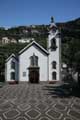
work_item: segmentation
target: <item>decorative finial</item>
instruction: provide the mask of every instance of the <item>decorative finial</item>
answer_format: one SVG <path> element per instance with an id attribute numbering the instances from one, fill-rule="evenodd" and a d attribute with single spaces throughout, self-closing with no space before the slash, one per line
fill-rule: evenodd
<path id="1" fill-rule="evenodd" d="M 54 19 L 52 15 L 51 18 L 51 23 L 54 23 Z"/>

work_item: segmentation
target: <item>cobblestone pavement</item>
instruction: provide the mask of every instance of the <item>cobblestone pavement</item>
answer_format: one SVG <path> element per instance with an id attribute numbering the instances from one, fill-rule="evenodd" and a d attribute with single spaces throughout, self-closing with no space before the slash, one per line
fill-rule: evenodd
<path id="1" fill-rule="evenodd" d="M 51 84 L 45 83 L 36 84 L 22 83 L 23 84 L 11 85 L 6 85 L 2 88 L 0 88 L 0 120 L 80 120 L 80 98 L 74 97 L 62 97 L 62 98 L 58 96 L 54 96 L 54 94 L 50 94 L 48 89 L 46 89 L 46 86 L 51 86 Z"/>

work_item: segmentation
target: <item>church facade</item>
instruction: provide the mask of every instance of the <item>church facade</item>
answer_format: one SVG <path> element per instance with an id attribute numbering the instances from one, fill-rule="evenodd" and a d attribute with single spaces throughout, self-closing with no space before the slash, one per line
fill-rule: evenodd
<path id="1" fill-rule="evenodd" d="M 17 81 L 15 82 L 25 81 L 33 83 L 38 83 L 40 81 L 57 81 L 61 80 L 61 42 L 60 33 L 55 23 L 54 22 L 53 18 L 51 18 L 51 22 L 50 25 L 48 38 L 47 43 L 47 50 L 45 49 L 35 41 L 33 41 L 20 51 L 17 57 L 13 54 L 6 60 L 5 67 L 5 80 L 8 82 Z"/>

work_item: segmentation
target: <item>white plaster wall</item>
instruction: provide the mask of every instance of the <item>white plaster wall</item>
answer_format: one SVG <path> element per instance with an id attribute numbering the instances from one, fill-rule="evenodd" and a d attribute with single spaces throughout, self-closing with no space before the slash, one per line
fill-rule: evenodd
<path id="1" fill-rule="evenodd" d="M 39 77 L 40 81 L 47 81 L 48 79 L 48 67 L 47 69 L 48 65 L 48 58 L 46 54 L 43 54 L 45 53 L 34 45 L 33 45 L 30 47 L 20 55 L 19 56 L 19 80 L 22 81 L 29 81 L 29 76 L 28 78 L 29 73 L 28 68 L 30 65 L 30 56 L 34 55 L 32 54 L 34 53 L 37 57 L 38 55 L 38 65 L 40 68 L 40 73 L 39 71 L 40 75 L 40 79 Z M 23 72 L 26 72 L 26 76 L 23 76 Z"/>
<path id="2" fill-rule="evenodd" d="M 11 75 L 10 77 L 11 72 L 15 72 L 15 80 L 18 80 L 18 61 L 14 58 L 13 57 L 11 58 L 10 59 L 5 65 L 5 76 L 6 74 L 5 79 L 7 81 L 11 81 Z M 11 69 L 11 62 L 12 60 L 15 61 L 16 66 L 15 64 L 15 70 L 13 69 Z"/>

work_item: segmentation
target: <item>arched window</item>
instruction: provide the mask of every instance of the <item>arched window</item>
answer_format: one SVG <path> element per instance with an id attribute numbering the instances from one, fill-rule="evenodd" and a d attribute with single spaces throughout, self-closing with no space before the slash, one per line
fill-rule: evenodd
<path id="1" fill-rule="evenodd" d="M 34 53 L 33 56 L 30 57 L 30 66 L 38 66 L 38 58 L 37 55 L 36 57 Z"/>
<path id="2" fill-rule="evenodd" d="M 11 69 L 15 69 L 15 62 L 13 61 L 11 61 Z"/>
<path id="3" fill-rule="evenodd" d="M 15 72 L 11 72 L 11 80 L 15 80 Z"/>
<path id="4" fill-rule="evenodd" d="M 56 39 L 54 38 L 52 39 L 51 40 L 51 51 L 56 50 L 57 46 L 56 48 Z"/>
<path id="5" fill-rule="evenodd" d="M 52 80 L 56 80 L 56 72 L 52 72 Z"/>
<path id="6" fill-rule="evenodd" d="M 53 61 L 52 64 L 52 68 L 55 69 L 56 69 L 56 61 Z"/>

